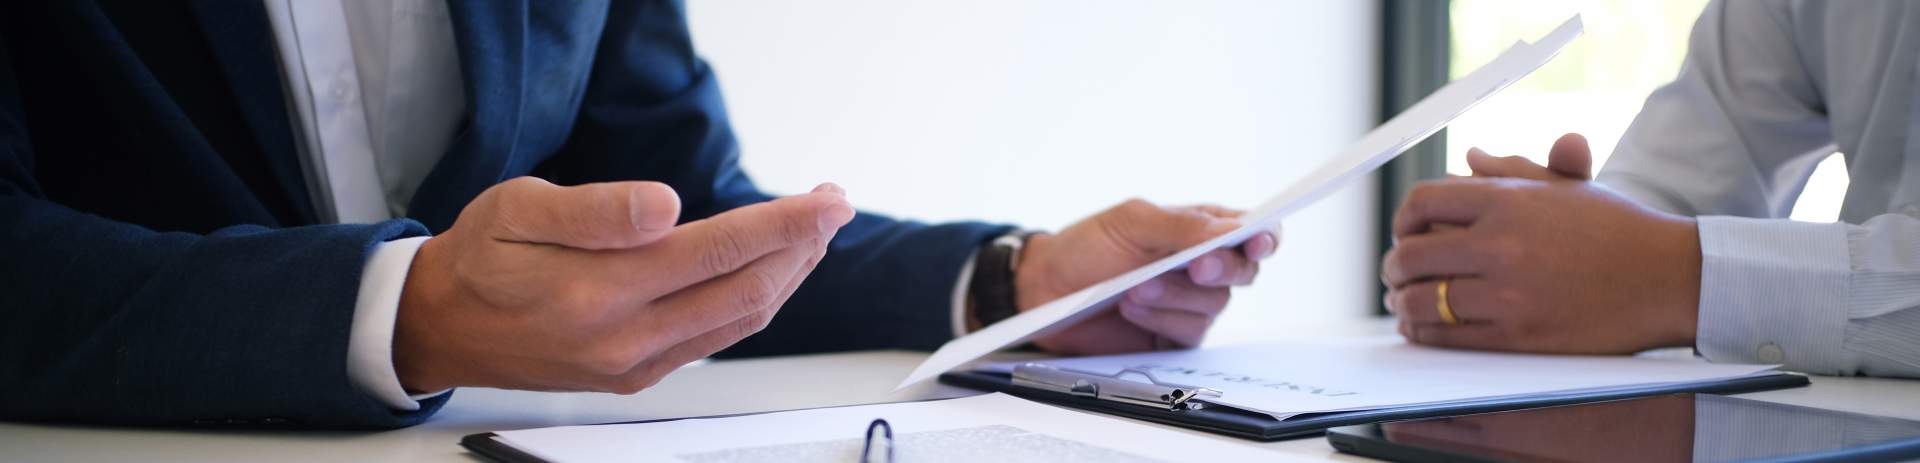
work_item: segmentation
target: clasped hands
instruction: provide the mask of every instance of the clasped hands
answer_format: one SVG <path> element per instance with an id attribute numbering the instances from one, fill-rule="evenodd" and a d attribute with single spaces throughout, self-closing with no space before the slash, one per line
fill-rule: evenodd
<path id="1" fill-rule="evenodd" d="M 1467 157 L 1474 176 L 1425 182 L 1411 191 L 1391 222 L 1395 245 L 1383 258 L 1381 278 L 1389 289 L 1384 302 L 1398 316 L 1400 333 L 1413 343 L 1469 349 L 1577 354 L 1626 354 L 1659 347 L 1691 346 L 1695 338 L 1700 278 L 1699 240 L 1695 220 L 1645 207 L 1591 182 L 1591 154 L 1584 137 L 1569 133 L 1554 144 L 1546 167 L 1519 157 L 1494 157 L 1475 149 Z M 1455 324 L 1445 321 L 1439 311 L 1440 286 L 1443 282 Z"/>
<path id="2" fill-rule="evenodd" d="M 824 255 L 836 232 L 856 215 L 841 188 L 826 183 L 808 193 L 737 208 L 705 219 L 676 225 L 681 207 L 673 189 L 655 182 L 613 182 L 564 187 L 526 176 L 491 187 L 466 207 L 450 229 L 422 244 L 408 273 L 395 326 L 393 356 L 396 373 L 409 391 L 432 391 L 464 386 L 538 390 L 633 393 L 651 386 L 677 368 L 710 355 L 764 328 Z M 1236 228 L 1239 212 L 1211 206 L 1166 208 L 1135 199 L 1051 234 L 1033 236 L 1023 251 L 1013 286 L 1023 311 Z M 1116 310 L 1035 341 L 1041 347 L 1061 354 L 1099 354 L 1196 345 L 1227 302 L 1229 287 L 1251 283 L 1261 259 L 1275 252 L 1278 234 L 1260 234 L 1237 248 L 1212 251 L 1184 270 L 1162 275 L 1130 291 Z M 943 307 L 913 307 L 900 310 L 947 310 Z"/>

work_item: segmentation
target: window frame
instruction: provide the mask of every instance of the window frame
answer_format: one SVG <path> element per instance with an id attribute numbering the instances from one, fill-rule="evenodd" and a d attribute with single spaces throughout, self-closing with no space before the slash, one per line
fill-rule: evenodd
<path id="1" fill-rule="evenodd" d="M 1449 81 L 1451 55 L 1450 0 L 1381 0 L 1381 85 L 1379 119 L 1382 123 L 1439 88 Z M 1446 131 L 1442 130 L 1383 166 L 1379 172 L 1376 230 L 1378 248 L 1383 256 L 1393 243 L 1391 228 L 1392 218 L 1406 194 L 1420 181 L 1443 177 L 1446 172 Z M 1375 313 L 1381 316 L 1390 314 L 1383 299 L 1387 289 L 1382 284 L 1378 289 L 1382 300 Z"/>

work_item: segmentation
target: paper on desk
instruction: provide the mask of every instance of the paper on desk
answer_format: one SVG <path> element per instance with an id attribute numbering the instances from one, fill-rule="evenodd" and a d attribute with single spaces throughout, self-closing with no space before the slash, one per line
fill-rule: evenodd
<path id="1" fill-rule="evenodd" d="M 1119 294 L 1155 276 L 1184 267 L 1189 261 L 1217 248 L 1238 245 L 1255 234 L 1275 227 L 1282 218 L 1316 201 L 1368 173 L 1435 132 L 1466 111 L 1544 65 L 1584 31 L 1580 16 L 1575 15 L 1535 44 L 1518 43 L 1486 65 L 1450 83 L 1378 127 L 1298 181 L 1242 217 L 1246 222 L 1241 228 L 1068 295 L 945 344 L 920 365 L 895 390 L 921 382 L 1006 347 L 1021 343 L 1099 313 Z"/>
<path id="2" fill-rule="evenodd" d="M 1033 462 L 1275 461 L 1286 457 L 1234 440 L 1168 431 L 1143 424 L 1049 406 L 997 393 L 959 399 L 803 410 L 728 417 L 700 418 L 648 423 L 575 426 L 497 432 L 495 438 L 519 450 L 555 462 L 837 462 L 857 461 L 868 423 L 879 417 L 888 421 L 896 438 L 896 460 L 937 463 L 986 461 Z"/>
<path id="3" fill-rule="evenodd" d="M 1396 335 L 1371 338 L 1273 342 L 1178 351 L 1037 361 L 1057 367 L 1109 375 L 1128 369 L 1141 369 L 1154 375 L 1159 381 L 1222 390 L 1224 394 L 1213 402 L 1269 414 L 1281 419 L 1303 413 L 1364 410 L 1548 394 L 1573 393 L 1641 386 L 1723 380 L 1771 372 L 1777 365 L 1715 364 L 1696 359 L 1520 354 L 1449 350 L 1410 345 Z M 994 364 L 986 369 L 1009 372 L 1014 364 Z"/>

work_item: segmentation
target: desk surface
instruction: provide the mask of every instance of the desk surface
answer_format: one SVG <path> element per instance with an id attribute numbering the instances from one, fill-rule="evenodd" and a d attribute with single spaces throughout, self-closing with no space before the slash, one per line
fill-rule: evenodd
<path id="1" fill-rule="evenodd" d="M 923 385 L 894 394 L 888 390 L 927 355 L 918 352 L 878 351 L 713 362 L 681 369 L 653 388 L 632 396 L 580 393 L 545 393 L 463 388 L 439 414 L 421 426 L 387 432 L 299 432 L 162 430 L 0 423 L 0 454 L 29 461 L 215 461 L 272 459 L 278 461 L 473 461 L 477 458 L 455 444 L 462 435 L 498 430 L 817 407 L 962 396 L 975 392 L 943 385 Z M 1747 394 L 1743 397 L 1920 420 L 1920 381 L 1867 378 L 1814 377 L 1811 387 Z M 1321 437 L 1269 443 L 1259 443 L 1169 428 L 1238 445 L 1251 445 L 1282 453 L 1342 461 L 1362 460 L 1335 453 Z M 769 385 L 781 394 L 763 393 Z"/>

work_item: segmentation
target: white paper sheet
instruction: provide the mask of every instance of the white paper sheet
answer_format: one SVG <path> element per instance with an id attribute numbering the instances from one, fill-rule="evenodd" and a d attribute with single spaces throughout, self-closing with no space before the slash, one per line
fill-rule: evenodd
<path id="1" fill-rule="evenodd" d="M 1518 43 L 1486 65 L 1440 89 L 1361 138 L 1345 150 L 1244 216 L 1245 224 L 1241 228 L 1110 279 L 1068 295 L 945 344 L 914 370 L 895 390 L 921 382 L 1009 346 L 1019 344 L 1099 313 L 1119 294 L 1155 276 L 1184 267 L 1189 261 L 1217 248 L 1238 245 L 1255 234 L 1278 225 L 1281 219 L 1363 176 L 1434 133 L 1461 114 L 1547 63 L 1584 30 L 1577 14 L 1535 44 Z"/>
<path id="2" fill-rule="evenodd" d="M 1557 393 L 1567 393 L 1650 385 L 1720 380 L 1771 372 L 1777 365 L 1715 364 L 1696 359 L 1654 358 L 1619 356 L 1564 356 L 1449 350 L 1409 345 L 1397 336 L 1367 338 L 1277 342 L 1127 355 L 1044 360 L 1037 362 L 1063 368 L 1109 375 L 1131 368 L 1148 371 L 1161 381 L 1221 390 L 1225 394 L 1212 402 L 1271 414 L 1280 419 L 1303 413 L 1359 410 Z M 992 370 L 1009 371 L 1013 363 L 989 365 Z"/>
<path id="3" fill-rule="evenodd" d="M 869 421 L 885 418 L 894 430 L 897 460 L 934 463 L 987 461 L 1020 462 L 1286 461 L 1286 456 L 1269 452 L 1240 441 L 1208 438 L 1119 419 L 1063 409 L 996 393 L 959 399 L 803 410 L 720 418 L 702 418 L 652 423 L 560 427 L 498 432 L 496 438 L 520 450 L 554 462 L 847 462 L 857 460 Z"/>

